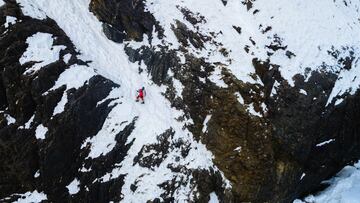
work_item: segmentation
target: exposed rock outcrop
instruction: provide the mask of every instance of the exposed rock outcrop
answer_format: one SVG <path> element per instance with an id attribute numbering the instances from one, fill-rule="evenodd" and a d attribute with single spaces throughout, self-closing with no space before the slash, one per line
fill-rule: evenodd
<path id="1" fill-rule="evenodd" d="M 154 28 L 159 32 L 159 36 L 161 36 L 161 29 L 155 20 L 155 18 L 148 12 L 144 10 L 144 4 L 143 0 L 114 0 L 106 1 L 98 0 L 100 1 L 95 0 L 90 2 L 90 10 L 103 22 L 104 22 L 103 26 L 104 32 L 108 38 L 116 42 L 123 42 L 123 40 L 131 40 L 142 41 L 144 33 L 150 38 Z"/>

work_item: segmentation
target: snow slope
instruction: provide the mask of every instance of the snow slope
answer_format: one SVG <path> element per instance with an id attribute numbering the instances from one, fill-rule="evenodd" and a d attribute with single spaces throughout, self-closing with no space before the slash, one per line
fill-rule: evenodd
<path id="1" fill-rule="evenodd" d="M 347 166 L 334 177 L 329 180 L 324 182 L 331 184 L 326 190 L 315 195 L 311 195 L 305 198 L 303 201 L 299 200 L 295 200 L 294 203 L 351 203 L 355 203 L 359 202 L 360 198 L 360 184 L 359 186 L 360 178 L 360 163 L 358 163 L 353 166 Z"/>
<path id="2" fill-rule="evenodd" d="M 292 77 L 298 73 L 305 74 L 305 69 L 320 70 L 325 64 L 328 72 L 336 72 L 341 70 L 337 60 L 327 51 L 340 50 L 340 55 L 347 55 L 349 50 L 343 50 L 349 48 L 355 53 L 351 71 L 345 70 L 341 71 L 339 78 L 329 99 L 329 104 L 336 95 L 341 95 L 347 92 L 353 94 L 360 84 L 360 78 L 353 75 L 360 75 L 359 61 L 360 53 L 360 23 L 358 19 L 360 15 L 360 1 L 296 0 L 292 1 L 284 0 L 259 0 L 253 1 L 253 6 L 248 12 L 242 1 L 228 0 L 225 7 L 220 0 L 197 1 L 193 0 L 175 0 L 171 1 L 149 0 L 146 2 L 149 10 L 165 29 L 166 39 L 159 42 L 177 48 L 178 44 L 170 26 L 177 20 L 184 22 L 192 31 L 197 31 L 206 36 L 211 36 L 211 32 L 217 33 L 214 41 L 221 43 L 223 47 L 217 47 L 210 43 L 205 44 L 205 50 L 196 50 L 190 47 L 191 53 L 204 57 L 210 62 L 222 62 L 239 79 L 245 82 L 262 82 L 251 79 L 250 74 L 255 72 L 252 63 L 252 58 L 258 58 L 264 61 L 269 58 L 272 64 L 278 65 L 282 75 L 290 84 L 294 84 Z M 184 15 L 180 12 L 180 8 L 186 8 L 196 14 L 203 16 L 205 20 L 195 26 L 184 20 Z M 281 49 L 274 51 L 266 47 L 274 43 L 277 37 L 281 44 L 286 50 Z M 221 56 L 219 52 L 220 48 L 225 48 L 229 53 L 228 57 Z M 241 27 L 241 34 L 237 33 L 233 26 Z M 294 55 L 290 58 L 285 51 L 291 51 Z M 219 86 L 222 86 L 220 80 L 214 80 Z M 249 53 L 243 48 L 249 46 Z M 269 51 L 272 55 L 268 56 Z"/>
<path id="3" fill-rule="evenodd" d="M 44 200 L 47 200 L 47 196 L 44 193 L 36 191 L 31 192 L 27 192 L 23 194 L 17 194 L 15 195 L 20 195 L 22 197 L 13 203 L 26 203 L 33 202 L 31 203 L 40 202 Z"/>
<path id="4" fill-rule="evenodd" d="M 19 61 L 21 65 L 22 65 L 28 62 L 33 61 L 37 62 L 29 69 L 24 73 L 26 74 L 30 74 L 37 71 L 42 67 L 53 62 L 57 61 L 59 58 L 59 52 L 63 49 L 65 49 L 65 46 L 53 46 L 53 40 L 54 42 L 52 35 L 45 33 L 37 33 L 27 39 L 28 46 L 27 50 L 23 54 Z"/>
<path id="5" fill-rule="evenodd" d="M 157 186 L 166 180 L 170 180 L 177 176 L 166 165 L 174 161 L 175 157 L 180 156 L 180 151 L 172 151 L 164 162 L 154 171 L 133 164 L 134 158 L 144 145 L 157 142 L 156 137 L 171 128 L 175 131 L 174 140 L 181 139 L 191 143 L 191 149 L 186 159 L 180 161 L 179 164 L 187 165 L 188 168 L 206 168 L 213 167 L 212 160 L 212 154 L 206 150 L 205 146 L 193 140 L 191 133 L 182 127 L 186 124 L 175 119 L 183 114 L 179 111 L 170 108 L 170 104 L 161 94 L 166 88 L 153 85 L 146 73 L 138 74 L 138 65 L 130 62 L 124 51 L 124 45 L 115 43 L 107 39 L 102 30 L 101 23 L 88 11 L 89 0 L 72 1 L 72 0 L 53 1 L 43 0 L 18 0 L 25 14 L 41 18 L 45 15 L 55 20 L 70 38 L 81 54 L 79 58 L 85 61 L 91 61 L 87 72 L 95 72 L 119 84 L 120 88 L 114 89 L 108 98 L 117 98 L 112 102 L 120 104 L 113 108 L 99 133 L 85 142 L 91 144 L 91 151 L 89 157 L 94 158 L 107 153 L 114 147 L 116 134 L 122 130 L 122 126 L 113 131 L 113 127 L 120 123 L 130 122 L 136 117 L 136 127 L 128 140 L 135 140 L 123 162 L 109 174 L 105 175 L 101 181 L 107 181 L 117 177 L 122 174 L 127 174 L 123 188 L 124 202 L 143 202 L 158 197 L 164 191 Z M 92 74 L 84 74 L 77 72 L 82 67 L 72 67 L 61 74 L 53 89 L 65 84 L 68 88 L 77 87 L 87 81 Z M 148 93 L 145 105 L 134 102 L 134 90 L 144 85 Z M 176 195 L 177 199 L 185 201 L 194 189 L 189 184 L 179 188 Z M 137 180 L 141 180 L 138 184 L 139 188 L 134 194 L 130 189 L 130 185 Z M 62 100 L 54 113 L 60 113 L 66 101 Z M 75 81 L 79 85 L 72 85 Z"/>

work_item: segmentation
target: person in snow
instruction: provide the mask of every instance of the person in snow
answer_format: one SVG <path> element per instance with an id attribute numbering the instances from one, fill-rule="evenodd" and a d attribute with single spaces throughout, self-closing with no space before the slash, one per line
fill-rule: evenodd
<path id="1" fill-rule="evenodd" d="M 144 104 L 145 89 L 143 86 L 141 89 L 137 90 L 137 94 L 136 101 L 137 103 L 140 99 L 141 101 L 141 103 Z"/>

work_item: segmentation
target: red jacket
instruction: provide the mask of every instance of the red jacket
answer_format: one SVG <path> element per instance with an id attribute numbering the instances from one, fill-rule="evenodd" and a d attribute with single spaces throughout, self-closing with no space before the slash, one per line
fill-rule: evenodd
<path id="1" fill-rule="evenodd" d="M 144 96 L 144 91 L 141 89 L 139 89 L 138 92 L 138 94 L 139 92 L 138 97 L 143 98 Z"/>

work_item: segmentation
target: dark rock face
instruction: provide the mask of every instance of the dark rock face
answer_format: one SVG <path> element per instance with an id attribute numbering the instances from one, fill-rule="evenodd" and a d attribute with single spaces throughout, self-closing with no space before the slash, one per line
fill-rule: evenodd
<path id="1" fill-rule="evenodd" d="M 105 80 L 99 76 L 96 76 L 89 81 L 89 84 L 70 94 L 69 101 L 72 105 L 70 106 L 66 106 L 66 111 L 48 122 L 48 126 L 49 130 L 42 148 L 40 150 L 40 173 L 43 180 L 44 187 L 51 189 L 47 194 L 52 195 L 53 193 L 55 199 L 59 198 L 59 193 L 64 192 L 66 195 L 64 189 L 70 180 L 63 180 L 72 173 L 76 173 L 79 167 L 79 163 L 80 147 L 85 138 L 89 135 L 94 135 L 100 130 L 105 119 L 111 108 L 107 108 L 108 101 L 96 108 L 95 107 L 100 98 L 105 98 L 113 85 L 111 82 Z M 62 184 L 63 188 L 59 188 Z"/>
<path id="2" fill-rule="evenodd" d="M 108 38 L 116 42 L 123 42 L 123 40 L 131 40 L 142 41 L 143 37 L 143 34 L 147 34 L 150 37 L 154 27 L 161 32 L 160 28 L 157 24 L 154 17 L 148 12 L 144 11 L 144 5 L 143 0 L 112 0 L 108 1 L 98 0 L 92 0 L 90 4 L 90 9 L 103 23 L 104 32 Z"/>
<path id="3" fill-rule="evenodd" d="M 172 28 L 174 32 L 175 35 L 181 44 L 185 47 L 189 46 L 189 42 L 188 44 L 189 41 L 195 48 L 200 49 L 204 48 L 203 41 L 206 41 L 205 37 L 198 34 L 188 29 L 185 24 L 179 21 L 176 21 L 176 28 L 174 25 Z"/>
<path id="4" fill-rule="evenodd" d="M 138 162 L 140 166 L 149 168 L 153 170 L 154 170 L 154 168 L 159 166 L 162 161 L 166 158 L 169 151 L 170 144 L 169 139 L 171 135 L 171 138 L 174 134 L 174 130 L 173 132 L 170 128 L 169 130 L 162 134 L 158 136 L 157 140 L 160 142 L 158 143 L 146 146 L 143 146 L 141 150 L 134 160 L 134 165 Z"/>
<path id="5" fill-rule="evenodd" d="M 167 74 L 169 68 L 177 64 L 176 52 L 172 50 L 168 50 L 167 48 L 163 48 L 162 51 L 155 51 L 154 49 L 144 46 L 139 49 L 135 50 L 130 47 L 126 47 L 125 50 L 126 54 L 128 55 L 131 62 L 138 62 L 143 61 L 147 67 L 147 70 L 151 75 L 154 82 L 159 85 L 161 84 L 168 83 Z M 139 70 L 140 73 L 145 70 Z"/>

